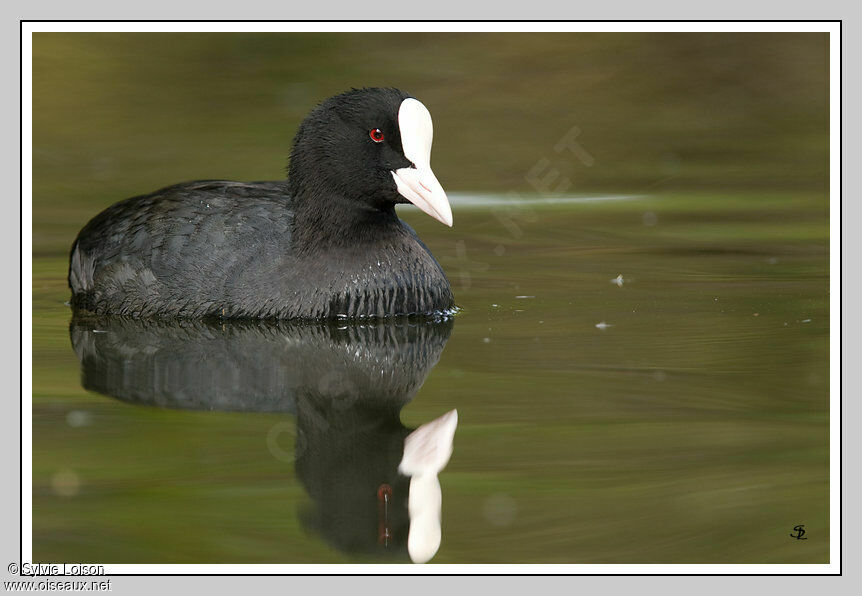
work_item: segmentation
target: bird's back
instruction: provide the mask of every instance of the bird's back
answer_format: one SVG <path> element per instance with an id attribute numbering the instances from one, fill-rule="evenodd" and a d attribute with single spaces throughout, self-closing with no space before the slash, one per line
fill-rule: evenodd
<path id="1" fill-rule="evenodd" d="M 116 204 L 99 214 L 82 229 L 73 245 L 70 260 L 69 283 L 73 293 L 73 307 L 93 312 L 147 316 L 154 315 L 200 317 L 222 314 L 230 287 L 253 262 L 268 258 L 274 266 L 291 257 L 290 234 L 292 212 L 285 182 L 244 183 L 223 181 L 198 181 L 167 187 L 151 194 L 134 197 Z"/>

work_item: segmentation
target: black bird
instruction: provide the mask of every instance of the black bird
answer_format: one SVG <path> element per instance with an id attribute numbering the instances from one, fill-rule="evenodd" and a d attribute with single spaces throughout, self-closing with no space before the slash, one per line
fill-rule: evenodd
<path id="1" fill-rule="evenodd" d="M 433 122 L 425 105 L 405 92 L 390 88 L 354 89 L 321 102 L 302 122 L 293 143 L 286 181 L 262 182 L 201 181 L 179 184 L 119 202 L 96 216 L 83 228 L 72 246 L 68 278 L 74 310 L 105 314 L 198 318 L 354 318 L 449 312 L 454 304 L 450 285 L 439 263 L 409 226 L 397 217 L 394 204 L 410 202 L 449 227 L 453 216 L 445 193 L 430 167 Z"/>

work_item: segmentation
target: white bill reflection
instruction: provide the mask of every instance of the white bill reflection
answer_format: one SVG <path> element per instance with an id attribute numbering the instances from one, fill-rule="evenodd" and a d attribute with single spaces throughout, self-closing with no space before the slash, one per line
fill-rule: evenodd
<path id="1" fill-rule="evenodd" d="M 411 560 L 416 563 L 426 563 L 437 553 L 441 542 L 442 496 L 438 475 L 447 464 L 452 453 L 454 435 L 458 421 L 457 410 L 452 410 L 442 416 L 419 427 L 405 439 L 404 452 L 399 468 L 400 473 L 411 477 L 408 498 L 409 528 L 407 548 Z"/>

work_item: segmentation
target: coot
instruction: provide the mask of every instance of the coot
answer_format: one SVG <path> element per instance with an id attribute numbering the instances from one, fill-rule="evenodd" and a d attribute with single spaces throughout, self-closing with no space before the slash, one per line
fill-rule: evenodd
<path id="1" fill-rule="evenodd" d="M 400 90 L 389 88 L 353 89 L 322 102 L 302 121 L 293 143 L 286 181 L 247 183 L 211 180 L 183 183 L 117 203 L 96 216 L 80 232 L 71 249 L 68 281 L 73 293 L 71 303 L 76 310 L 134 316 L 256 318 L 350 318 L 439 313 L 453 309 L 453 294 L 441 266 L 411 228 L 396 216 L 395 204 L 410 202 L 442 223 L 452 226 L 452 212 L 445 193 L 430 167 L 433 121 L 422 102 Z"/>

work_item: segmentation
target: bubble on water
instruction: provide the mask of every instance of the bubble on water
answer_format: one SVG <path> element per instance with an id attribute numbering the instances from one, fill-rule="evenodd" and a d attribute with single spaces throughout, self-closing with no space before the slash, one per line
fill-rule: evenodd
<path id="1" fill-rule="evenodd" d="M 51 479 L 51 486 L 55 494 L 62 497 L 73 497 L 79 493 L 81 484 L 80 479 L 77 473 L 70 469 L 64 469 L 55 473 Z"/>
<path id="2" fill-rule="evenodd" d="M 491 339 L 489 337 L 485 337 L 484 339 L 483 337 L 483 342 L 486 343 L 490 343 Z"/>
<path id="3" fill-rule="evenodd" d="M 78 428 L 88 426 L 91 422 L 92 417 L 90 413 L 82 410 L 72 410 L 67 413 L 66 418 L 67 425 L 73 428 Z"/>
<path id="4" fill-rule="evenodd" d="M 609 324 L 603 321 L 601 321 L 595 325 L 595 327 L 601 330 L 605 330 L 608 328 L 614 326 L 611 324 Z"/>
<path id="5" fill-rule="evenodd" d="M 510 495 L 503 493 L 491 494 L 484 502 L 482 508 L 483 516 L 490 524 L 501 527 L 511 525 L 515 519 L 517 514 L 517 503 Z"/>
<path id="6" fill-rule="evenodd" d="M 267 434 L 266 441 L 266 445 L 269 452 L 275 459 L 287 463 L 293 463 L 301 454 L 304 449 L 305 443 L 304 437 L 298 436 L 295 424 L 287 421 L 281 421 L 276 423 L 272 426 Z M 294 439 L 293 450 L 281 446 L 285 443 L 289 443 L 290 438 Z M 286 434 L 286 438 L 281 437 Z"/>

